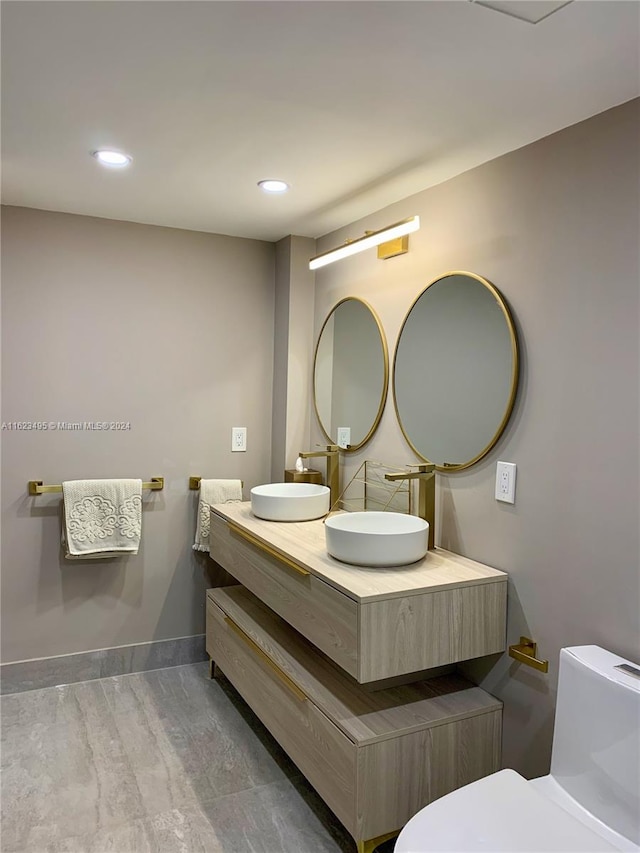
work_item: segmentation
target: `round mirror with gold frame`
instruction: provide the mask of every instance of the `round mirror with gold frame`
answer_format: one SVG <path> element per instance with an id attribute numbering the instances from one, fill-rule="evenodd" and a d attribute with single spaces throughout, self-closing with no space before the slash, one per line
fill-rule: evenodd
<path id="1" fill-rule="evenodd" d="M 329 441 L 351 451 L 358 450 L 370 439 L 379 423 L 387 397 L 389 373 L 389 359 L 386 339 L 379 318 L 368 303 L 358 297 L 346 297 L 336 304 L 327 317 L 320 331 L 314 357 L 313 376 L 314 406 L 321 429 Z"/>
<path id="2" fill-rule="evenodd" d="M 518 341 L 512 315 L 502 295 L 489 281 L 474 273 L 455 271 L 445 274 L 429 284 L 414 301 L 401 328 L 395 353 L 393 371 L 393 393 L 398 422 L 408 443 L 421 459 L 435 464 L 439 471 L 463 470 L 479 461 L 494 446 L 508 422 L 516 397 L 519 369 Z"/>

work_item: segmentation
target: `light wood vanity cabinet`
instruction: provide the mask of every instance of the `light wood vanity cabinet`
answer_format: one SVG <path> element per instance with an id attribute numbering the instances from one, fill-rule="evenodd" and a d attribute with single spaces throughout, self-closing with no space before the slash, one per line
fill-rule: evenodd
<path id="1" fill-rule="evenodd" d="M 249 531 L 237 527 L 212 511 L 210 534 L 210 555 L 242 584 L 305 636 L 317 647 L 355 678 L 358 674 L 358 603 L 310 572 L 306 567 L 266 550 L 264 540 L 255 544 L 246 538 Z M 233 504 L 232 512 L 239 507 Z M 249 510 L 249 525 L 252 517 Z"/>
<path id="2" fill-rule="evenodd" d="M 429 552 L 419 564 L 388 569 L 369 569 L 344 565 L 326 554 L 323 522 L 277 523 L 264 521 L 252 515 L 249 502 L 214 506 L 211 513 L 210 556 L 360 683 L 367 683 L 505 651 L 507 574 L 442 549 Z"/>
<path id="3" fill-rule="evenodd" d="M 207 652 L 295 762 L 357 842 L 359 853 L 369 853 L 379 841 L 396 833 L 421 807 L 450 791 L 499 769 L 502 703 L 455 673 L 425 679 L 422 671 L 501 651 L 505 648 L 507 574 L 438 548 L 417 564 L 389 569 L 356 568 L 340 563 L 326 553 L 323 522 L 275 523 L 254 518 L 248 502 L 212 507 L 209 555 L 242 584 L 207 591 Z M 380 689 L 379 680 L 394 678 L 414 683 Z"/>
<path id="4" fill-rule="evenodd" d="M 396 833 L 425 803 L 499 769 L 502 703 L 457 675 L 447 675 L 409 685 L 376 691 L 366 691 L 317 652 L 313 646 L 241 585 L 207 591 L 207 651 L 355 839 L 360 851 L 370 850 L 383 838 Z"/>

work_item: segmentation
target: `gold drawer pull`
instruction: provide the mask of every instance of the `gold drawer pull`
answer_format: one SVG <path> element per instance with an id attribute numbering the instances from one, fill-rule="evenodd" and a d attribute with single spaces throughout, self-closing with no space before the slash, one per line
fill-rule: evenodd
<path id="1" fill-rule="evenodd" d="M 254 536 L 242 528 L 232 522 L 228 521 L 228 525 L 232 533 L 236 534 L 243 538 L 248 542 L 276 559 L 298 573 L 304 576 L 310 575 L 310 572 L 264 543 Z"/>
<path id="2" fill-rule="evenodd" d="M 229 616 L 225 615 L 224 618 L 226 623 L 251 649 L 254 653 L 270 667 L 279 679 L 299 701 L 303 701 L 307 699 L 306 695 L 295 683 L 291 678 L 284 673 L 253 639 L 247 635 L 245 631 L 236 624 Z"/>

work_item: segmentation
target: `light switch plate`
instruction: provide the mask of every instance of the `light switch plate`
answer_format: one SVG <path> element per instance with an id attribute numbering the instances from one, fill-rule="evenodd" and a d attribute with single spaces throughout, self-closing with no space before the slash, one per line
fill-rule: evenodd
<path id="1" fill-rule="evenodd" d="M 337 445 L 342 448 L 346 449 L 350 445 L 351 441 L 351 427 L 337 427 Z"/>
<path id="2" fill-rule="evenodd" d="M 247 448 L 247 427 L 232 427 L 232 441 L 231 448 L 232 452 L 245 452 Z"/>
<path id="3" fill-rule="evenodd" d="M 495 500 L 515 504 L 516 465 L 513 463 L 498 461 L 496 469 Z"/>

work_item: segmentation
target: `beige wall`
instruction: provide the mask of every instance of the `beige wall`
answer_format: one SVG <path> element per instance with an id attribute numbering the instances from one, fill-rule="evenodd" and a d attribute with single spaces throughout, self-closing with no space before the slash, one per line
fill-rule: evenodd
<path id="1" fill-rule="evenodd" d="M 188 491 L 188 475 L 245 479 L 245 496 L 252 485 L 269 480 L 274 311 L 274 245 L 263 242 L 19 208 L 4 208 L 2 270 L 3 302 L 3 421 L 131 421 L 130 432 L 3 432 L 2 655 L 5 662 L 201 633 L 204 629 L 204 590 L 207 585 L 208 556 L 192 552 L 197 493 Z M 145 480 L 157 474 L 165 477 L 165 491 L 144 494 L 142 547 L 137 557 L 88 565 L 61 560 L 59 545 L 59 496 L 27 497 L 27 480 L 42 479 L 46 484 L 87 477 L 140 477 Z M 248 452 L 231 453 L 231 426 L 248 427 Z"/>
<path id="2" fill-rule="evenodd" d="M 309 446 L 310 422 L 308 379 L 311 371 L 313 353 L 309 345 L 313 332 L 314 276 L 308 267 L 308 262 L 315 252 L 315 240 L 289 235 L 276 243 L 274 357 L 273 412 L 271 456 L 271 482 L 282 482 L 286 468 L 293 469 L 298 453 Z"/>
<path id="3" fill-rule="evenodd" d="M 274 246 L 258 242 L 8 207 L 3 216 L 3 420 L 131 420 L 128 433 L 3 433 L 3 658 L 7 661 L 192 634 L 202 630 L 206 559 L 191 552 L 196 497 L 185 489 L 188 474 L 245 478 L 245 490 L 272 477 L 271 462 L 293 464 L 293 440 L 271 438 L 274 341 Z M 512 420 L 496 448 L 471 470 L 438 478 L 437 540 L 444 546 L 510 572 L 508 643 L 528 633 L 552 663 L 548 677 L 514 663 L 506 656 L 474 665 L 473 675 L 505 702 L 504 763 L 530 775 L 547 772 L 560 647 L 594 642 L 631 658 L 640 657 L 638 512 L 639 442 L 638 102 L 633 101 L 403 201 L 318 241 L 318 252 L 409 215 L 420 214 L 423 228 L 410 238 L 410 254 L 383 262 L 370 251 L 317 272 L 312 339 L 304 349 L 304 323 L 275 359 L 288 371 L 285 396 L 276 388 L 274 423 L 298 437 L 311 419 L 311 443 L 324 441 L 300 378 L 306 374 L 309 392 L 314 339 L 331 307 L 346 295 L 361 296 L 380 314 L 392 354 L 406 310 L 428 282 L 449 269 L 467 269 L 487 277 L 502 291 L 514 312 L 521 341 L 522 381 Z M 166 491 L 146 496 L 141 554 L 127 563 L 82 567 L 59 560 L 58 497 L 27 498 L 27 479 L 55 482 L 74 477 L 149 476 L 165 475 Z M 286 333 L 291 316 L 306 317 L 309 240 L 279 245 L 281 268 L 278 336 Z M 401 435 L 390 395 L 380 428 L 369 445 L 346 460 L 346 477 L 366 458 L 398 464 L 416 461 Z M 496 460 L 514 461 L 519 468 L 515 507 L 493 500 Z M 230 426 L 248 426 L 248 453 L 230 454 Z"/>
<path id="4" fill-rule="evenodd" d="M 407 199 L 318 241 L 319 252 L 413 214 L 421 216 L 421 230 L 410 237 L 410 254 L 381 262 L 371 250 L 316 272 L 315 335 L 332 306 L 347 294 L 365 298 L 380 315 L 393 354 L 400 325 L 412 301 L 431 280 L 455 268 L 483 274 L 503 293 L 514 312 L 521 340 L 522 372 L 520 390 L 512 420 L 500 442 L 488 456 L 469 471 L 438 476 L 436 541 L 446 547 L 510 572 L 508 642 L 515 643 L 523 633 L 539 641 L 539 653 L 551 661 L 549 676 L 518 665 L 505 655 L 472 668 L 485 687 L 505 701 L 504 762 L 529 775 L 547 773 L 560 647 L 596 643 L 636 660 L 640 657 L 638 510 L 639 447 L 638 396 L 639 386 L 638 101 L 612 110 Z M 369 445 L 346 460 L 346 477 L 366 458 L 397 464 L 417 461 L 399 432 L 391 394 L 379 430 Z M 498 459 L 517 463 L 517 493 L 514 507 L 494 501 L 495 466 Z M 312 440 L 322 436 L 313 417 Z"/>

